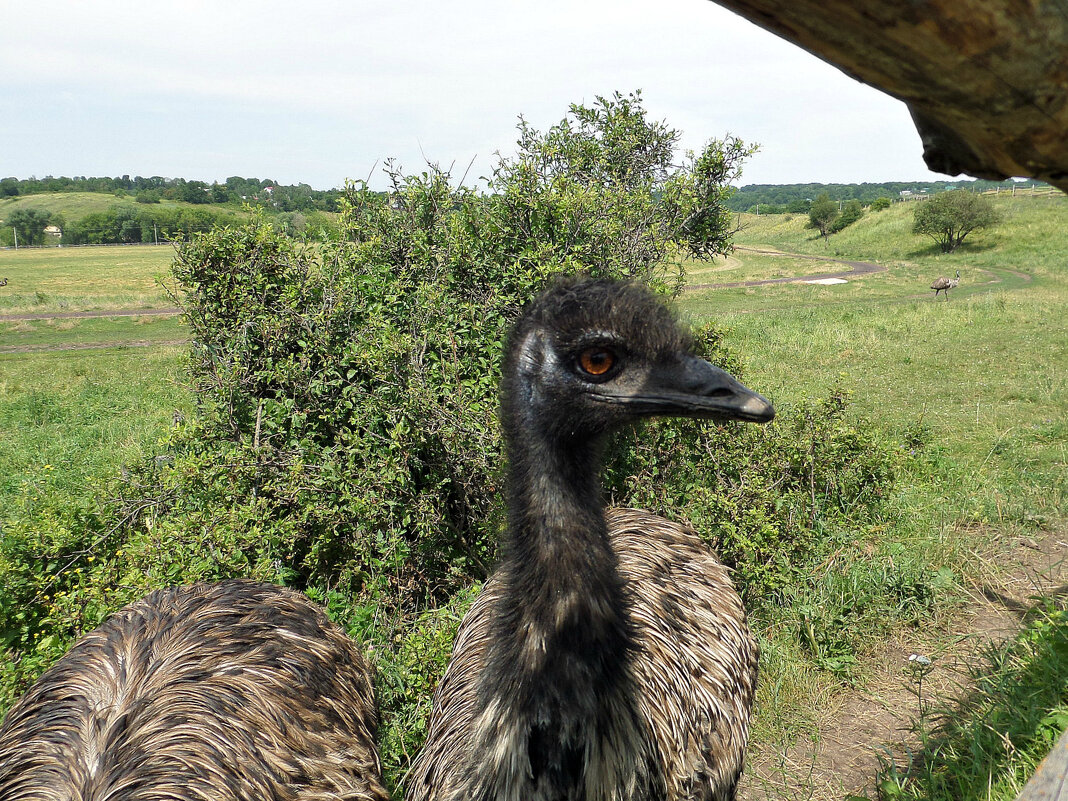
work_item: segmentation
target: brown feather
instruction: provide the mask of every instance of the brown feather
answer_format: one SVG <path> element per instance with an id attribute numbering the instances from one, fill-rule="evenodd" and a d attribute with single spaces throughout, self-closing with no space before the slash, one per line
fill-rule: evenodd
<path id="1" fill-rule="evenodd" d="M 667 785 L 667 799 L 730 799 L 742 768 L 757 674 L 758 646 L 749 629 L 744 609 L 727 571 L 691 529 L 649 513 L 630 509 L 609 509 L 607 515 L 609 533 L 630 598 L 630 614 L 638 645 L 630 664 L 637 705 L 651 739 L 645 749 L 654 756 Z M 407 781 L 409 801 L 463 798 L 466 753 L 474 736 L 477 680 L 485 666 L 486 649 L 492 633 L 490 613 L 501 591 L 500 582 L 491 577 L 461 625 L 448 669 L 436 692 L 427 741 Z"/>
<path id="2" fill-rule="evenodd" d="M 388 796 L 382 786 L 374 735 L 377 722 L 370 671 L 359 649 L 306 596 L 274 585 L 235 581 L 157 591 L 119 611 L 97 629 L 85 636 L 10 709 L 0 729 L 0 799 L 7 801 L 152 801 L 384 801 Z"/>

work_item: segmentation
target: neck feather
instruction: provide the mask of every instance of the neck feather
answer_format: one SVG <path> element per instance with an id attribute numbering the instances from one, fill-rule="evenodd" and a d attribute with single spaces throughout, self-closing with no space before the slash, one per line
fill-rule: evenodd
<path id="1" fill-rule="evenodd" d="M 494 788 L 491 798 L 628 798 L 637 780 L 644 738 L 633 698 L 629 667 L 633 641 L 626 597 L 608 535 L 598 483 L 601 443 L 549 435 L 536 425 L 520 425 L 504 420 L 511 457 L 509 519 L 502 563 L 495 578 L 502 583 L 491 619 L 494 630 L 487 649 L 487 664 L 479 683 L 477 735 L 481 742 L 472 780 Z"/>

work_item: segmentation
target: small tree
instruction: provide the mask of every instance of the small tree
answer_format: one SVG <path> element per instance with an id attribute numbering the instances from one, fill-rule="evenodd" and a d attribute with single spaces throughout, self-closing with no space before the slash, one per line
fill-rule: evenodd
<path id="1" fill-rule="evenodd" d="M 39 245 L 44 243 L 44 229 L 50 224 L 51 216 L 49 212 L 34 208 L 25 208 L 12 211 L 5 222 L 7 226 L 14 229 L 17 236 L 17 240 L 20 245 Z"/>
<path id="2" fill-rule="evenodd" d="M 893 204 L 890 198 L 883 196 L 874 199 L 870 205 L 870 209 L 872 212 L 876 212 L 884 210 L 888 208 Z"/>
<path id="3" fill-rule="evenodd" d="M 818 229 L 822 237 L 826 239 L 831 230 L 831 226 L 839 214 L 838 204 L 824 192 L 813 202 L 809 210 L 810 227 Z"/>
<path id="4" fill-rule="evenodd" d="M 844 207 L 841 212 L 833 221 L 830 227 L 830 233 L 837 233 L 858 220 L 864 215 L 863 207 L 860 201 L 856 199 L 851 199 L 845 203 Z"/>
<path id="5" fill-rule="evenodd" d="M 938 194 L 917 206 L 914 219 L 913 233 L 927 235 L 934 239 L 945 253 L 953 252 L 961 245 L 966 237 L 975 230 L 989 227 L 1000 221 L 1001 216 L 988 198 L 961 189 Z"/>

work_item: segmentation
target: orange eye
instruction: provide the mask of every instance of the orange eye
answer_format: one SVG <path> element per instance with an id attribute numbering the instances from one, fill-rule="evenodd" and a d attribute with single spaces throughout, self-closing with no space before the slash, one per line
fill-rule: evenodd
<path id="1" fill-rule="evenodd" d="M 601 347 L 590 348 L 582 352 L 579 358 L 579 364 L 583 371 L 593 376 L 603 376 L 613 367 L 616 361 L 616 356 L 612 351 Z"/>

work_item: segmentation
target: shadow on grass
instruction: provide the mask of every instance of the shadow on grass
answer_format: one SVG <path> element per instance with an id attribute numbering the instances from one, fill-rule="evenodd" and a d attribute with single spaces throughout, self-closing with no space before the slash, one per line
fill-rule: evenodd
<path id="1" fill-rule="evenodd" d="M 880 799 L 980 800 L 1012 800 L 1068 724 L 1068 613 L 1064 608 L 1064 587 L 1025 609 L 1017 602 L 1006 605 L 1023 618 L 1024 627 L 1014 639 L 989 646 L 969 673 L 969 691 L 957 701 L 919 698 L 924 715 L 912 724 L 922 746 L 905 759 L 884 760 L 878 783 Z"/>
<path id="2" fill-rule="evenodd" d="M 980 240 L 975 242 L 968 241 L 959 246 L 952 254 L 966 256 L 970 254 L 977 254 L 992 250 L 998 246 L 998 242 L 984 241 Z M 936 243 L 932 242 L 924 247 L 918 247 L 905 253 L 905 258 L 913 259 L 951 255 L 942 251 L 941 247 Z"/>

